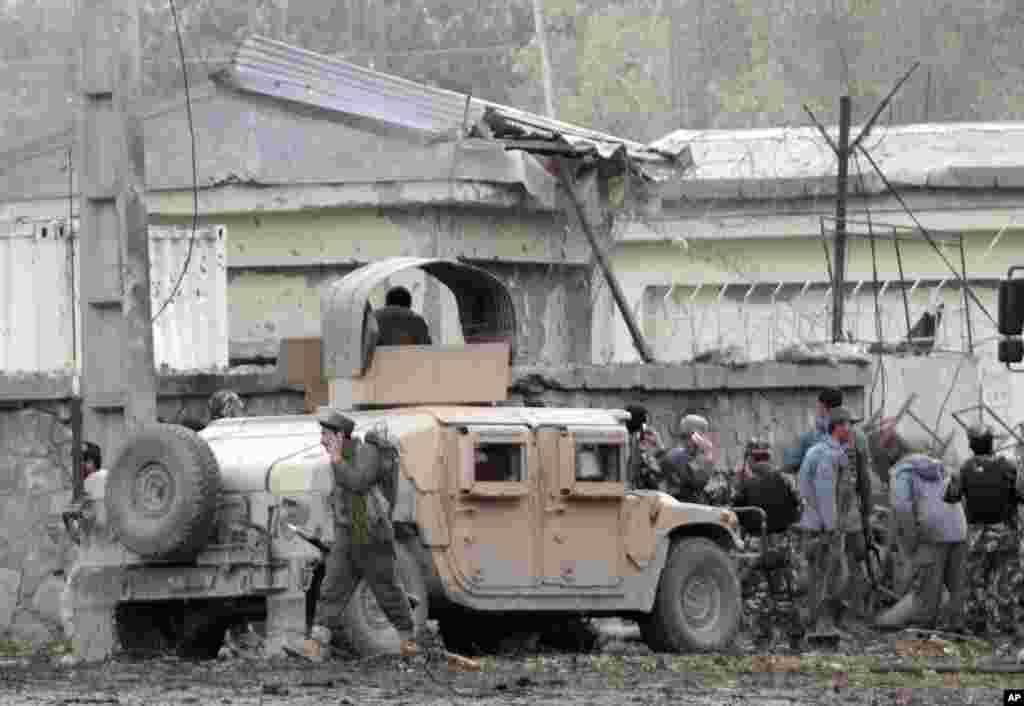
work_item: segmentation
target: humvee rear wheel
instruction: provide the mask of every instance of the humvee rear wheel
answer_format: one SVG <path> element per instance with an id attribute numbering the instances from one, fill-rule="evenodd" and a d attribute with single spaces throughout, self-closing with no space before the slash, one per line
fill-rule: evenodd
<path id="1" fill-rule="evenodd" d="M 185 561 L 193 558 L 208 540 L 214 523 L 220 489 L 219 469 L 212 451 L 206 442 L 194 432 L 182 426 L 160 424 L 144 429 L 128 440 L 110 472 L 106 483 L 105 502 L 110 523 L 119 540 L 128 548 L 144 557 Z"/>
<path id="2" fill-rule="evenodd" d="M 652 613 L 640 622 L 642 635 L 651 650 L 667 652 L 704 651 L 719 649 L 729 644 L 739 628 L 742 615 L 742 597 L 740 583 L 733 563 L 725 551 L 713 541 L 703 538 L 687 538 L 673 544 L 661 577 Z"/>
<path id="3" fill-rule="evenodd" d="M 400 640 L 397 632 L 391 624 L 387 616 L 379 606 L 368 583 L 363 579 L 357 586 L 347 607 L 344 620 L 346 637 L 353 648 L 363 655 L 388 654 L 398 654 Z M 418 634 L 422 634 L 427 619 L 428 607 L 426 582 L 412 553 L 404 544 L 395 543 L 396 554 L 395 571 L 400 585 L 407 594 L 412 594 L 420 600 L 413 614 L 413 620 Z"/>

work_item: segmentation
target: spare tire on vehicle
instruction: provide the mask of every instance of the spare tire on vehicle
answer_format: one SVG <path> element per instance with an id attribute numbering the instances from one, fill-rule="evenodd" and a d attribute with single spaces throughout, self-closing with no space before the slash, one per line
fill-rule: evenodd
<path id="1" fill-rule="evenodd" d="M 220 476 L 218 464 L 208 444 L 194 431 L 178 425 L 155 425 L 135 433 L 127 442 L 109 473 L 106 484 L 105 503 L 110 525 L 124 546 L 146 558 L 185 561 L 192 559 L 208 541 L 214 526 L 220 492 Z"/>

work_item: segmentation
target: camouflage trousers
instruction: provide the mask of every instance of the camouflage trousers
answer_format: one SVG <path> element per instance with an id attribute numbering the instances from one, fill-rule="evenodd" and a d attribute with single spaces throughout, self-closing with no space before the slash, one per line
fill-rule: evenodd
<path id="1" fill-rule="evenodd" d="M 853 616 L 857 618 L 867 618 L 869 614 L 870 594 L 874 589 L 866 569 L 866 563 L 869 559 L 863 531 L 846 532 L 843 540 L 846 567 L 848 572 L 846 580 L 840 595 L 840 599 Z"/>
<path id="2" fill-rule="evenodd" d="M 798 554 L 791 532 L 767 535 L 764 549 L 765 567 L 755 563 L 745 567 L 743 589 L 746 627 L 764 637 L 770 636 L 777 627 L 795 627 L 796 615 L 795 596 L 798 588 L 797 561 Z"/>
<path id="3" fill-rule="evenodd" d="M 971 526 L 968 536 L 967 581 L 964 619 L 968 628 L 979 634 L 1024 633 L 1024 549 L 1024 539 L 1019 531 L 1005 524 Z"/>
<path id="4" fill-rule="evenodd" d="M 813 631 L 819 628 L 822 619 L 834 620 L 838 613 L 846 583 L 845 558 L 845 534 L 841 532 L 807 531 L 803 540 L 808 569 L 806 604 L 808 629 Z"/>
<path id="5" fill-rule="evenodd" d="M 375 528 L 368 543 L 359 544 L 352 542 L 351 529 L 348 525 L 335 524 L 335 541 L 326 560 L 325 571 L 316 612 L 316 622 L 334 631 L 342 628 L 347 607 L 361 580 L 365 579 L 380 607 L 403 640 L 413 639 L 415 626 L 407 596 L 397 579 L 396 560 L 393 530 L 389 526 Z"/>

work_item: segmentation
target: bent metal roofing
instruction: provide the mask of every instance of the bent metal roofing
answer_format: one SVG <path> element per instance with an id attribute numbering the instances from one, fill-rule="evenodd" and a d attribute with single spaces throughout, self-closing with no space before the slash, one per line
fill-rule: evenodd
<path id="1" fill-rule="evenodd" d="M 495 115 L 525 140 L 532 140 L 534 145 L 558 141 L 570 147 L 576 155 L 595 154 L 601 159 L 612 160 L 623 151 L 644 176 L 657 181 L 680 178 L 693 164 L 686 144 L 672 143 L 668 149 L 661 149 L 580 127 L 463 94 L 414 82 L 259 36 L 252 36 L 241 42 L 231 60 L 213 77 L 239 90 L 266 95 L 374 121 L 440 139 L 459 139 L 471 127 L 479 124 L 486 114 Z"/>

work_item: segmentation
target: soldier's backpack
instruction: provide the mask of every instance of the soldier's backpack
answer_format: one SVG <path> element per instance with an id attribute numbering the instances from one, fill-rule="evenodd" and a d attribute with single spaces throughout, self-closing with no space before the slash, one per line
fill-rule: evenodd
<path id="1" fill-rule="evenodd" d="M 366 442 L 374 447 L 378 454 L 379 471 L 377 480 L 377 484 L 393 512 L 396 504 L 400 454 L 398 446 L 393 439 L 389 437 L 386 428 L 381 427 L 374 429 L 367 433 L 365 438 Z"/>
<path id="2" fill-rule="evenodd" d="M 965 509 L 968 522 L 972 524 L 995 524 L 1003 522 L 1014 522 L 1016 511 L 1016 470 L 1006 459 L 994 457 L 973 457 L 965 463 L 961 473 L 962 492 L 965 502 Z"/>
<path id="3" fill-rule="evenodd" d="M 945 473 L 941 461 L 922 454 L 912 454 L 899 462 L 910 466 L 913 498 L 914 513 L 921 536 L 925 541 L 938 542 L 948 541 L 949 535 L 965 532 L 966 527 L 964 515 L 960 508 L 949 505 L 945 500 L 947 485 Z"/>

